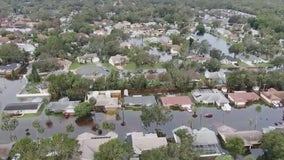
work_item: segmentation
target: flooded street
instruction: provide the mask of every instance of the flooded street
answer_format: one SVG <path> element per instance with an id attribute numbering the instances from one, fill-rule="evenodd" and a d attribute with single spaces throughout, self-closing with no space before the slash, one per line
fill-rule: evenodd
<path id="1" fill-rule="evenodd" d="M 198 118 L 193 118 L 191 113 L 184 111 L 172 111 L 173 116 L 173 120 L 165 125 L 160 127 L 163 132 L 167 134 L 168 138 L 172 136 L 172 129 L 173 129 L 181 125 L 189 125 L 189 120 L 192 121 L 192 125 L 194 129 L 198 129 L 203 126 L 215 130 L 219 125 L 226 124 L 238 130 L 247 130 L 256 128 L 256 129 L 261 131 L 263 127 L 273 126 L 275 122 L 282 122 L 283 108 L 273 109 L 261 104 L 263 110 L 259 113 L 255 112 L 255 107 L 259 104 L 256 104 L 244 109 L 233 109 L 229 113 L 218 110 L 214 107 L 210 108 L 202 107 L 197 111 Z M 19 118 L 19 125 L 14 132 L 18 139 L 26 135 L 26 129 L 29 129 L 30 137 L 35 138 L 38 136 L 51 136 L 56 133 L 62 132 L 66 132 L 65 126 L 71 123 L 74 125 L 75 129 L 73 133 L 69 134 L 74 137 L 86 131 L 97 134 L 92 129 L 92 125 L 78 126 L 75 121 L 77 119 L 74 117 L 67 119 L 60 116 L 46 116 L 44 111 L 40 116 L 29 118 Z M 139 131 L 148 132 L 153 132 L 155 125 L 147 129 L 144 128 L 140 119 L 140 111 L 125 110 L 125 116 L 126 126 L 120 126 L 122 120 L 117 120 L 115 115 L 107 115 L 103 113 L 96 113 L 93 117 L 93 123 L 101 124 L 104 121 L 113 121 L 116 125 L 115 133 L 116 131 L 121 139 L 124 139 L 127 132 Z M 20 88 L 25 84 L 25 80 L 20 80 L 16 81 L 5 81 L 6 87 L 7 87 L 1 95 L 1 108 L 8 103 L 17 101 L 15 95 Z M 36 119 L 40 120 L 42 125 L 46 128 L 44 133 L 42 135 L 38 134 L 32 126 L 32 122 Z M 5 131 L 0 131 L 0 143 L 9 143 L 9 133 Z M 213 113 L 213 118 L 205 118 L 203 115 L 207 113 Z M 53 123 L 51 128 L 47 128 L 46 122 L 50 119 Z M 254 120 L 250 127 L 249 119 Z M 119 114 L 122 119 L 122 110 Z M 257 124 L 255 123 L 257 117 Z M 108 131 L 104 131 L 105 134 Z"/>
<path id="2" fill-rule="evenodd" d="M 207 40 L 212 47 L 222 51 L 222 53 L 224 53 L 226 55 L 233 55 L 231 54 L 230 54 L 228 48 L 229 50 L 230 45 L 226 44 L 228 43 L 222 39 L 215 36 L 211 34 L 207 33 L 203 34 L 205 35 L 200 36 L 196 36 L 196 37 L 198 40 L 200 42 L 204 40 Z"/>

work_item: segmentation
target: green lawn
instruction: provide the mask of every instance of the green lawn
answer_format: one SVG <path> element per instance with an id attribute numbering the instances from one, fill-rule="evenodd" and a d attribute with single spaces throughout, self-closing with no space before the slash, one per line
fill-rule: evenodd
<path id="1" fill-rule="evenodd" d="M 118 69 L 109 63 L 107 62 L 102 63 L 103 66 L 110 70 L 118 70 Z"/>
<path id="2" fill-rule="evenodd" d="M 273 65 L 269 63 L 257 63 L 259 64 L 255 64 L 255 66 L 260 67 L 272 67 Z"/>
<path id="3" fill-rule="evenodd" d="M 238 61 L 238 65 L 241 67 L 248 67 L 250 66 L 245 63 L 241 61 Z"/>
<path id="4" fill-rule="evenodd" d="M 24 114 L 23 117 L 26 118 L 30 118 L 35 117 L 41 115 L 41 114 L 45 108 L 45 104 L 42 104 L 39 109 L 37 113 L 32 113 Z"/>
<path id="5" fill-rule="evenodd" d="M 74 70 L 82 66 L 90 65 L 93 63 L 81 63 L 75 62 L 71 64 L 69 68 L 69 70 Z"/>
<path id="6" fill-rule="evenodd" d="M 125 69 L 130 70 L 135 70 L 137 67 L 135 63 L 134 62 L 130 62 L 122 67 Z"/>
<path id="7" fill-rule="evenodd" d="M 129 63 L 123 66 L 123 68 L 129 70 L 144 69 L 152 69 L 163 68 L 163 63 L 157 63 L 154 65 L 143 65 L 138 67 L 134 62 L 129 62 Z"/>
<path id="8" fill-rule="evenodd" d="M 231 64 L 223 64 L 222 63 L 221 68 L 226 68 L 224 69 L 229 68 L 235 67 Z"/>

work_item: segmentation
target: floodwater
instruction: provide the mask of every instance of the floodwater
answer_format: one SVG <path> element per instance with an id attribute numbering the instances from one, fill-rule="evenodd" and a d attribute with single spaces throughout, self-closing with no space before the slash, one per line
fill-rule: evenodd
<path id="1" fill-rule="evenodd" d="M 231 55 L 232 57 L 232 54 L 230 54 L 228 48 L 229 50 L 230 45 L 226 44 L 228 43 L 222 39 L 219 38 L 211 34 L 207 33 L 203 34 L 205 35 L 199 36 L 196 35 L 196 40 L 197 38 L 199 42 L 204 41 L 202 40 L 207 40 L 213 49 L 214 48 L 221 50 L 225 55 Z"/>
<path id="2" fill-rule="evenodd" d="M 274 109 L 264 105 L 258 104 L 254 104 L 244 109 L 235 109 L 233 108 L 231 112 L 224 112 L 213 107 L 209 108 L 205 107 L 201 107 L 197 112 L 198 118 L 193 118 L 191 113 L 184 111 L 172 111 L 173 118 L 172 121 L 163 126 L 160 126 L 162 132 L 166 133 L 168 137 L 172 137 L 172 130 L 181 125 L 189 125 L 189 121 L 192 121 L 192 127 L 195 129 L 199 129 L 202 127 L 206 127 L 215 131 L 217 127 L 223 124 L 230 126 L 238 130 L 247 130 L 256 128 L 256 129 L 261 131 L 263 127 L 273 126 L 275 122 L 282 122 L 283 108 Z M 72 123 L 75 128 L 74 132 L 69 135 L 75 137 L 84 132 L 89 132 L 97 134 L 97 131 L 93 131 L 92 128 L 94 123 L 101 125 L 103 121 L 113 121 L 116 125 L 115 133 L 116 131 L 122 141 L 124 139 L 127 132 L 141 131 L 145 133 L 150 132 L 154 132 L 154 125 L 146 129 L 142 124 L 140 117 L 141 111 L 124 110 L 126 126 L 121 126 L 122 118 L 122 111 L 119 110 L 120 120 L 116 120 L 116 115 L 107 115 L 103 113 L 96 113 L 93 117 L 93 122 L 89 125 L 80 126 L 75 123 L 76 118 L 72 117 L 68 119 L 58 116 L 46 116 L 44 112 L 39 117 L 25 118 L 19 118 L 19 125 L 14 132 L 18 139 L 26 135 L 26 129 L 29 129 L 30 137 L 33 138 L 44 136 L 45 137 L 51 136 L 56 133 L 66 132 L 65 125 Z M 7 103 L 16 102 L 18 101 L 14 95 L 24 86 L 26 82 L 24 79 L 15 81 L 11 81 L 0 79 L 1 87 L 5 86 L 0 95 L 1 105 L 1 111 Z M 37 134 L 36 130 L 32 126 L 32 122 L 37 119 L 40 120 L 41 124 L 46 128 L 44 134 Z M 9 133 L 5 131 L 0 131 L 0 143 L 9 143 Z M 46 121 L 51 120 L 53 124 L 51 128 L 47 128 Z M 262 110 L 259 114 L 255 110 L 257 105 L 262 106 Z M 202 115 L 209 113 L 213 114 L 213 118 L 206 118 Z M 253 119 L 253 122 L 250 126 L 249 119 Z M 107 132 L 103 130 L 103 134 Z"/>

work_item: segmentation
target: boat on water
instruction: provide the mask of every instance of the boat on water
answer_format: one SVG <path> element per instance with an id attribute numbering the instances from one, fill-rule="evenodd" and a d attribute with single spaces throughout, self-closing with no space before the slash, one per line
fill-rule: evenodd
<path id="1" fill-rule="evenodd" d="M 212 118 L 213 116 L 213 114 L 209 113 L 207 113 L 203 116 L 207 118 Z"/>
<path id="2" fill-rule="evenodd" d="M 228 104 L 224 104 L 221 108 L 222 110 L 226 112 L 230 112 L 232 107 Z"/>

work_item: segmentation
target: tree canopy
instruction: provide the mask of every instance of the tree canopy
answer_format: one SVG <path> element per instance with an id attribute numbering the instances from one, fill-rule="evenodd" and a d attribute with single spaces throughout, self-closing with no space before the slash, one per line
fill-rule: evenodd
<path id="1" fill-rule="evenodd" d="M 99 152 L 95 153 L 94 157 L 98 160 L 123 160 L 128 159 L 132 156 L 133 152 L 132 146 L 127 142 L 125 142 L 121 143 L 118 138 L 114 139 L 113 139 L 108 142 L 104 144 L 100 145 L 99 150 Z"/>
<path id="2" fill-rule="evenodd" d="M 261 148 L 262 148 L 267 151 L 267 158 L 270 159 L 279 160 L 283 158 L 284 156 L 284 151 L 283 153 L 284 147 L 284 132 L 273 131 L 266 134 L 262 137 L 261 144 Z"/>
<path id="3" fill-rule="evenodd" d="M 80 75 L 76 75 L 70 72 L 66 74 L 54 75 L 54 74 L 49 76 L 47 80 L 49 81 L 49 92 L 51 95 L 51 99 L 56 100 L 67 96 L 70 100 L 79 100 L 83 101 L 92 84 L 92 81 L 88 79 L 84 78 L 83 79 Z"/>
<path id="4" fill-rule="evenodd" d="M 193 137 L 190 135 L 184 134 L 186 133 L 182 130 L 177 131 L 179 132 L 178 136 L 180 137 L 181 141 L 181 143 L 169 143 L 167 146 L 151 150 L 147 151 L 143 151 L 140 157 L 141 160 L 154 160 L 158 159 L 169 160 L 177 160 L 175 159 L 182 160 L 189 160 L 187 159 L 194 160 L 198 160 L 199 158 L 198 153 L 199 152 L 194 149 L 192 144 L 193 140 Z"/>
<path id="5" fill-rule="evenodd" d="M 77 157 L 78 159 L 78 153 L 79 145 L 76 140 L 77 139 L 71 138 L 70 138 L 65 134 L 59 133 L 60 134 L 55 134 L 51 137 L 49 138 L 42 138 L 38 141 L 34 141 L 31 139 L 27 137 L 25 137 L 17 141 L 12 149 L 9 154 L 10 157 L 12 157 L 16 154 L 20 154 L 22 160 L 30 160 L 32 159 L 37 160 L 50 158 L 50 157 L 55 159 L 68 160 Z M 50 155 L 55 155 L 53 156 L 48 156 Z"/>
<path id="6" fill-rule="evenodd" d="M 0 64 L 18 63 L 26 63 L 28 60 L 28 53 L 24 52 L 21 50 L 19 48 L 16 44 L 12 43 L 8 43 L 10 44 L 4 44 L 0 46 Z"/>
<path id="7" fill-rule="evenodd" d="M 244 145 L 244 141 L 241 138 L 237 137 L 233 137 L 235 138 L 228 139 L 225 145 L 225 147 L 231 155 L 235 158 L 236 158 L 236 156 L 244 153 L 245 151 Z"/>
<path id="8" fill-rule="evenodd" d="M 170 110 L 165 108 L 166 107 L 161 107 L 157 105 L 153 105 L 155 106 L 143 107 L 142 108 L 142 112 L 140 116 L 141 119 L 145 127 L 149 127 L 152 123 L 155 123 L 157 128 L 159 125 L 163 125 L 172 120 L 173 117 Z"/>
<path id="9" fill-rule="evenodd" d="M 75 107 L 74 112 L 75 110 L 75 115 L 79 117 L 80 119 L 80 117 L 84 117 L 90 114 L 90 113 L 93 109 L 93 107 L 90 103 L 86 102 L 82 102 L 84 103 L 81 103 Z"/>

